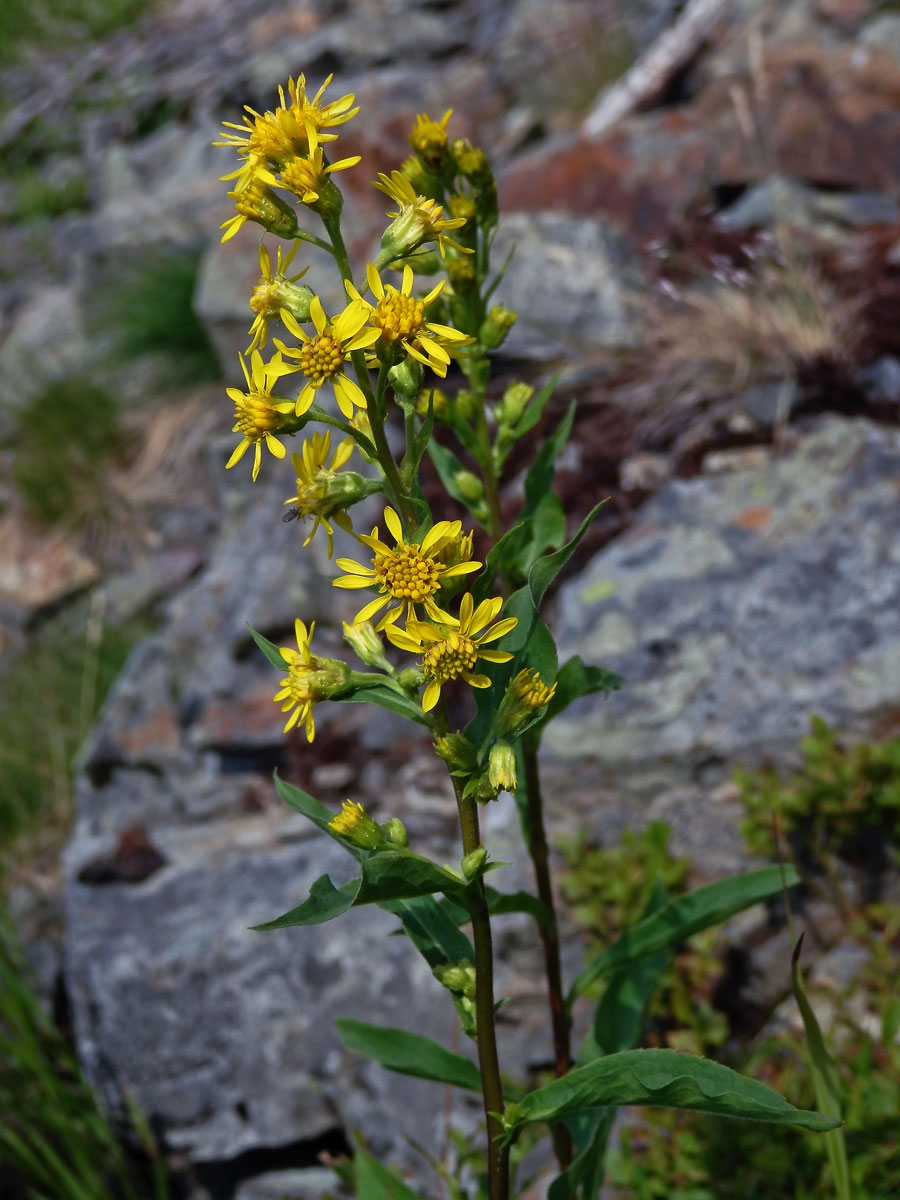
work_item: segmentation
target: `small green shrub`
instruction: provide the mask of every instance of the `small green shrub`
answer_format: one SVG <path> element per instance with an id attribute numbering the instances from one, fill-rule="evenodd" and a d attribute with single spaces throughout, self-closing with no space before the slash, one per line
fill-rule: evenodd
<path id="1" fill-rule="evenodd" d="M 27 1196 L 36 1200 L 118 1200 L 165 1199 L 168 1193 L 165 1172 L 144 1117 L 131 1105 L 132 1130 L 136 1132 L 147 1164 L 139 1168 L 127 1153 L 99 1107 L 65 1038 L 45 1011 L 29 979 L 27 965 L 6 918 L 0 912 L 0 1112 L 4 1113 L 0 1128 L 0 1187 L 10 1200 Z"/>
<path id="2" fill-rule="evenodd" d="M 217 358 L 205 329 L 192 307 L 201 250 L 152 248 L 135 255 L 127 269 L 110 282 L 98 307 L 98 323 L 112 334 L 114 358 L 124 361 L 152 354 L 171 361 L 172 380 L 181 384 L 219 379 L 221 374 Z"/>
<path id="3" fill-rule="evenodd" d="M 785 781 L 776 771 L 736 772 L 746 816 L 741 828 L 751 852 L 775 859 L 777 855 L 772 814 L 802 875 L 828 875 L 834 883 L 836 859 L 870 876 L 879 874 L 890 864 L 890 851 L 900 846 L 900 737 L 880 744 L 843 745 L 837 732 L 814 716 L 809 736 L 801 742 L 803 765 Z"/>
<path id="4" fill-rule="evenodd" d="M 15 219 L 19 221 L 45 220 L 56 217 L 70 211 L 87 208 L 90 197 L 88 179 L 82 174 L 74 174 L 56 182 L 37 169 L 26 168 L 13 178 L 15 190 Z"/>
<path id="5" fill-rule="evenodd" d="M 77 528 L 104 509 L 110 500 L 102 484 L 104 467 L 122 446 L 118 404 L 108 392 L 88 379 L 75 376 L 46 386 L 16 414 L 17 429 L 14 438 L 16 452 L 13 467 L 13 479 L 26 514 L 41 524 Z"/>
<path id="6" fill-rule="evenodd" d="M 152 0 L 4 0 L 0 7 L 0 61 L 14 60 L 23 46 L 38 43 L 102 38 L 134 22 L 149 6 Z"/>
<path id="7" fill-rule="evenodd" d="M 0 705 L 0 728 L 4 729 L 0 752 L 0 866 L 17 838 L 69 822 L 73 758 L 134 642 L 146 629 L 147 623 L 138 619 L 122 629 L 103 623 L 101 614 L 81 603 L 47 622 L 15 660 L 5 665 L 5 676 Z"/>

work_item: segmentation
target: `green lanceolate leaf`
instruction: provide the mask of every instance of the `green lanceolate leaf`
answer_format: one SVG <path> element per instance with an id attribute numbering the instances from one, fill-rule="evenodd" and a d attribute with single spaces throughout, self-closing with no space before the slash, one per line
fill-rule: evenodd
<path id="1" fill-rule="evenodd" d="M 529 571 L 529 587 L 533 597 L 535 608 L 539 609 L 548 588 L 572 556 L 600 508 L 605 504 L 607 500 L 602 500 L 592 509 L 582 522 L 572 539 L 556 552 L 538 559 Z"/>
<path id="2" fill-rule="evenodd" d="M 265 655 L 271 664 L 279 670 L 283 672 L 287 672 L 287 665 L 280 652 L 279 647 L 267 639 L 248 625 L 247 627 L 251 636 L 258 647 Z"/>
<path id="3" fill-rule="evenodd" d="M 817 1105 L 822 1113 L 839 1121 L 842 1116 L 840 1080 L 827 1050 L 817 1018 L 808 1000 L 799 962 L 803 939 L 801 934 L 792 958 L 792 989 L 803 1019 L 807 1048 Z M 826 1133 L 826 1148 L 835 1183 L 838 1200 L 851 1200 L 851 1182 L 843 1128 L 835 1128 Z"/>
<path id="4" fill-rule="evenodd" d="M 471 589 L 476 605 L 493 594 L 498 572 L 505 576 L 514 575 L 524 548 L 532 538 L 531 520 L 520 521 L 510 529 L 495 543 L 486 556 L 483 568 L 475 580 Z"/>
<path id="5" fill-rule="evenodd" d="M 354 688 L 332 697 L 334 701 L 362 703 L 370 702 L 418 723 L 427 726 L 428 722 L 418 702 L 402 692 L 393 688 L 388 683 Z"/>
<path id="6" fill-rule="evenodd" d="M 361 1151 L 357 1151 L 353 1160 L 355 1194 L 358 1200 L 425 1200 L 420 1194 L 410 1189 L 401 1178 L 375 1159 Z"/>
<path id="7" fill-rule="evenodd" d="M 384 902 L 378 906 L 399 918 L 405 932 L 429 965 L 433 967 L 445 964 L 458 965 L 474 961 L 474 952 L 470 941 L 449 914 L 444 902 L 438 901 L 430 896 Z M 465 915 L 466 921 L 469 917 L 465 909 L 459 908 Z M 457 906 L 453 906 L 453 911 L 457 911 Z"/>
<path id="8" fill-rule="evenodd" d="M 513 433 L 516 439 L 520 438 L 537 424 L 547 403 L 552 395 L 559 378 L 558 373 L 532 398 L 524 413 L 514 428 Z"/>
<path id="9" fill-rule="evenodd" d="M 358 859 L 367 853 L 350 847 L 343 839 L 339 839 L 328 827 L 329 823 L 335 815 L 313 797 L 301 789 L 283 780 L 276 772 L 274 779 L 276 789 L 279 795 L 290 807 L 304 815 L 320 829 L 349 849 Z"/>
<path id="10" fill-rule="evenodd" d="M 607 694 L 624 686 L 624 679 L 614 672 L 586 664 L 576 655 L 566 660 L 556 676 L 556 691 L 546 709 L 541 723 L 545 724 L 558 715 L 577 699 L 583 696 L 600 692 Z"/>
<path id="11" fill-rule="evenodd" d="M 670 1050 L 631 1050 L 600 1058 L 535 1091 L 516 1104 L 508 1106 L 504 1119 L 505 1134 L 510 1137 L 526 1124 L 537 1121 L 547 1122 L 600 1106 L 651 1105 L 706 1112 L 715 1115 L 756 1120 L 777 1125 L 797 1126 L 818 1132 L 833 1128 L 838 1122 L 822 1114 L 798 1109 L 777 1093 L 762 1084 L 709 1060 Z"/>
<path id="12" fill-rule="evenodd" d="M 339 888 L 335 888 L 327 874 L 319 877 L 312 886 L 307 900 L 272 921 L 253 927 L 258 930 L 271 930 L 289 927 L 322 923 L 341 915 L 352 907 L 445 892 L 461 903 L 466 904 L 467 888 L 445 869 L 425 858 L 406 852 L 376 852 L 362 862 L 362 875 Z"/>
<path id="13" fill-rule="evenodd" d="M 319 924 L 332 920 L 346 912 L 356 901 L 362 882 L 361 878 L 352 880 L 340 888 L 336 888 L 327 874 L 321 876 L 312 884 L 308 898 L 302 904 L 270 921 L 251 927 L 258 931 L 269 931 L 289 927 Z"/>
<path id="14" fill-rule="evenodd" d="M 432 439 L 428 446 L 428 453 L 448 494 L 465 507 L 467 511 L 472 512 L 472 505 L 462 492 L 456 483 L 456 479 L 465 468 L 455 454 Z"/>
<path id="15" fill-rule="evenodd" d="M 688 937 L 780 892 L 783 886 L 781 868 L 772 866 L 709 884 L 672 901 L 659 911 L 641 920 L 585 967 L 575 981 L 570 992 L 570 1002 L 605 973 L 677 944 Z M 786 886 L 794 886 L 800 880 L 792 866 L 784 869 Z"/>
<path id="16" fill-rule="evenodd" d="M 479 1070 L 472 1061 L 449 1051 L 432 1039 L 398 1028 L 384 1027 L 350 1019 L 337 1019 L 336 1025 L 341 1041 L 346 1049 L 379 1062 L 388 1069 L 403 1074 L 431 1080 L 480 1093 L 481 1083 Z"/>
<path id="17" fill-rule="evenodd" d="M 525 486 L 526 501 L 523 516 L 529 516 L 534 513 L 543 497 L 550 491 L 554 480 L 556 460 L 563 449 L 571 433 L 576 407 L 574 401 L 569 407 L 562 421 L 554 432 L 541 447 L 526 477 Z"/>

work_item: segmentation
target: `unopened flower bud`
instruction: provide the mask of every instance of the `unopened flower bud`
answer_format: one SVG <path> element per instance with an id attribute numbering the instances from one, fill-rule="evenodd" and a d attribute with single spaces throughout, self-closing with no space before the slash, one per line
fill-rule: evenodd
<path id="1" fill-rule="evenodd" d="M 534 392 L 534 387 L 518 381 L 508 386 L 495 410 L 495 415 L 499 424 L 509 427 L 515 426 L 523 415 Z"/>
<path id="2" fill-rule="evenodd" d="M 283 240 L 291 240 L 298 228 L 297 216 L 293 208 L 283 200 L 266 184 L 254 178 L 249 185 L 241 190 L 227 193 L 234 200 L 236 209 L 239 215 L 257 223 Z"/>
<path id="3" fill-rule="evenodd" d="M 369 620 L 350 624 L 343 622 L 343 631 L 344 637 L 360 660 L 370 666 L 378 667 L 383 670 L 390 670 L 390 664 L 385 653 L 384 643 Z"/>
<path id="4" fill-rule="evenodd" d="M 422 387 L 424 376 L 424 369 L 421 363 L 410 355 L 407 355 L 397 364 L 388 371 L 388 380 L 398 397 L 411 402 L 415 401 Z"/>
<path id="5" fill-rule="evenodd" d="M 441 964 L 433 968 L 433 973 L 436 979 L 447 989 L 472 999 L 475 995 L 476 985 L 476 974 L 474 966 L 470 964 Z"/>
<path id="6" fill-rule="evenodd" d="M 329 822 L 328 827 L 333 833 L 345 838 L 359 848 L 373 850 L 383 847 L 386 840 L 385 833 L 377 823 L 365 813 L 363 806 L 359 802 L 354 803 L 348 799 L 344 801 L 342 810 Z"/>
<path id="7" fill-rule="evenodd" d="M 490 750 L 488 775 L 491 786 L 497 794 L 502 790 L 515 792 L 517 784 L 515 752 L 507 742 L 498 742 Z"/>
<path id="8" fill-rule="evenodd" d="M 310 318 L 310 306 L 316 294 L 313 289 L 305 285 L 296 285 L 286 281 L 279 281 L 272 284 L 272 289 L 278 301 L 279 309 L 285 309 L 299 322 L 308 322 Z M 251 298 L 251 309 L 254 303 Z"/>
<path id="9" fill-rule="evenodd" d="M 467 389 L 461 389 L 457 394 L 455 404 L 456 411 L 462 420 L 471 423 L 476 417 L 479 404 L 479 400 L 474 393 Z"/>
<path id="10" fill-rule="evenodd" d="M 392 817 L 381 825 L 387 841 L 392 846 L 399 848 L 407 848 L 409 839 L 403 823 L 397 817 Z"/>
<path id="11" fill-rule="evenodd" d="M 479 846 L 464 857 L 461 862 L 461 870 L 466 880 L 470 881 L 478 877 L 482 872 L 488 858 L 487 849 L 483 846 Z"/>
<path id="12" fill-rule="evenodd" d="M 493 176 L 486 156 L 482 150 L 472 145 L 466 138 L 455 138 L 451 144 L 451 153 L 460 174 L 469 182 L 479 186 L 485 186 L 493 181 Z"/>
<path id="13" fill-rule="evenodd" d="M 517 318 L 517 314 L 501 304 L 496 304 L 490 310 L 479 330 L 479 339 L 482 345 L 489 349 L 496 349 L 502 344 Z"/>
<path id="14" fill-rule="evenodd" d="M 476 749 L 469 739 L 457 732 L 444 735 L 437 738 L 434 744 L 435 753 L 449 765 L 452 774 L 469 775 L 476 767 Z"/>
<path id="15" fill-rule="evenodd" d="M 551 700 L 556 690 L 556 684 L 549 686 L 544 684 L 538 672 L 526 667 L 513 678 L 508 686 L 500 705 L 497 718 L 497 726 L 504 736 L 511 736 L 522 730 Z"/>
<path id="16" fill-rule="evenodd" d="M 416 403 L 416 410 L 422 417 L 428 413 L 429 403 L 433 406 L 433 412 L 436 420 L 449 421 L 452 415 L 452 402 L 445 392 L 437 388 L 424 388 L 419 394 Z"/>
<path id="17" fill-rule="evenodd" d="M 482 500 L 484 495 L 484 486 L 481 480 L 472 472 L 462 469 L 453 476 L 453 482 L 463 498 L 470 504 L 476 504 Z"/>
<path id="18" fill-rule="evenodd" d="M 423 683 L 425 677 L 422 668 L 412 667 L 402 670 L 398 677 L 398 681 L 403 690 L 412 693 L 416 693 Z"/>

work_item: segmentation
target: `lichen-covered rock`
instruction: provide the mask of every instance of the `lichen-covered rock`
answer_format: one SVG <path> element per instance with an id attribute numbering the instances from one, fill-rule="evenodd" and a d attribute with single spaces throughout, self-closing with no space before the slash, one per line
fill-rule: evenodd
<path id="1" fill-rule="evenodd" d="M 791 755 L 814 713 L 846 730 L 876 731 L 900 702 L 900 550 L 896 538 L 900 495 L 900 433 L 865 421 L 825 418 L 792 430 L 784 453 L 765 468 L 672 482 L 646 505 L 629 531 L 597 556 L 584 573 L 561 589 L 557 628 L 562 650 L 614 669 L 625 677 L 627 686 L 604 702 L 581 701 L 549 728 L 545 741 L 549 754 L 570 764 L 594 762 L 626 782 L 630 793 L 717 779 L 737 761 L 757 762 Z"/>

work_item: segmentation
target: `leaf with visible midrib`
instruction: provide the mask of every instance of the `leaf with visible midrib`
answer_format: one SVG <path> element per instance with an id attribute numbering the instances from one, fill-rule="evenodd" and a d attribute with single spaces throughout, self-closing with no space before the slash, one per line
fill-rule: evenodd
<path id="1" fill-rule="evenodd" d="M 377 1061 L 390 1070 L 403 1074 L 447 1084 L 480 1093 L 481 1083 L 479 1070 L 472 1061 L 450 1051 L 431 1039 L 400 1028 L 378 1026 L 352 1019 L 338 1019 L 335 1023 L 342 1042 L 346 1049 Z"/>
<path id="2" fill-rule="evenodd" d="M 602 1057 L 533 1092 L 507 1110 L 504 1121 L 509 1137 L 527 1123 L 558 1120 L 564 1116 L 601 1106 L 650 1105 L 707 1112 L 711 1114 L 825 1131 L 840 1123 L 817 1112 L 797 1109 L 772 1089 L 712 1061 L 670 1050 L 633 1050 Z"/>

